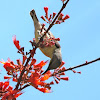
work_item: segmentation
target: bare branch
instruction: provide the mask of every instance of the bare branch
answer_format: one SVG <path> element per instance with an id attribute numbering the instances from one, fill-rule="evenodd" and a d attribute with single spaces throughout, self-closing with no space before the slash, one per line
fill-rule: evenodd
<path id="1" fill-rule="evenodd" d="M 59 73 L 54 73 L 56 74 L 67 71 L 72 70 L 76 68 L 77 68 L 88 65 L 92 63 L 96 62 L 100 60 L 100 58 L 98 58 L 96 59 L 85 63 L 72 67 L 71 67 L 62 71 L 57 72 Z M 54 76 L 54 75 L 55 74 L 51 75 Z"/>
<path id="2" fill-rule="evenodd" d="M 27 84 L 25 86 L 19 89 L 20 90 L 22 90 L 31 85 Z"/>

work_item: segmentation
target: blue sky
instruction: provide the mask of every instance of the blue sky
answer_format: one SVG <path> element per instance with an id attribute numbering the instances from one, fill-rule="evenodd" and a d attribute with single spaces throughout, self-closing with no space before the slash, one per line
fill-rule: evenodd
<path id="1" fill-rule="evenodd" d="M 51 30 L 55 37 L 60 37 L 61 41 L 60 42 L 62 48 L 62 52 L 63 60 L 67 63 L 64 65 L 66 68 L 70 67 L 84 63 L 86 60 L 90 61 L 99 57 L 100 57 L 100 0 L 70 0 L 70 1 L 67 6 L 64 10 L 63 12 L 65 15 L 69 13 L 70 19 L 66 20 L 66 22 L 59 25 L 55 25 Z M 20 42 L 20 45 L 25 47 L 25 50 L 28 51 L 31 47 L 30 43 L 29 45 L 29 41 L 30 39 L 31 41 L 34 36 L 34 26 L 31 18 L 29 14 L 29 12 L 33 9 L 35 9 L 38 17 L 41 23 L 45 23 L 40 18 L 40 16 L 45 14 L 43 9 L 44 5 L 49 7 L 49 11 L 50 13 L 54 12 L 58 12 L 62 5 L 62 4 L 61 0 L 1 0 L 0 3 L 0 55 L 0 59 L 4 59 L 6 61 L 8 57 L 16 63 L 16 59 L 21 58 L 21 55 L 17 54 L 17 50 L 13 44 L 12 40 L 12 36 L 15 35 Z M 17 99 L 18 100 L 31 100 L 35 99 L 40 100 L 55 100 L 53 99 L 62 100 L 60 99 L 67 100 L 100 100 L 100 62 L 96 62 L 96 63 L 76 69 L 76 71 L 80 71 L 82 72 L 81 76 L 80 74 L 74 74 L 72 71 L 66 72 L 66 76 L 69 76 L 69 80 L 68 82 L 64 81 L 61 81 L 58 85 L 56 84 L 52 86 L 52 88 L 53 92 L 49 94 L 45 94 L 40 92 L 32 87 L 27 88 L 23 91 L 26 92 Z M 48 60 L 49 58 L 44 56 L 39 49 L 36 52 L 35 58 L 40 62 L 42 60 Z M 0 64 L 0 69 L 2 70 L 2 74 L 0 74 L 0 81 L 4 81 L 1 77 L 6 74 L 6 71 L 2 68 L 2 64 Z"/>

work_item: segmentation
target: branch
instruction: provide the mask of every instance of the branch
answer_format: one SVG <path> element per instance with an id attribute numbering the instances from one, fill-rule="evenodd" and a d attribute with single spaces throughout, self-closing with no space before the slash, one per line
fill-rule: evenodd
<path id="1" fill-rule="evenodd" d="M 47 32 L 48 34 L 48 32 L 52 27 L 54 24 L 54 23 L 60 14 L 66 6 L 68 4 L 69 0 L 67 0 L 63 5 L 62 7 L 52 22 L 49 26 L 44 35 L 40 38 L 39 42 L 36 44 L 34 52 L 34 54 L 36 50 L 39 46 L 39 44 L 43 39 L 43 38 L 46 34 Z M 25 64 L 23 69 L 20 75 L 16 86 L 15 89 L 18 89 L 19 86 L 23 75 L 25 71 L 25 69 L 29 62 L 32 56 L 31 57 L 31 53 L 28 59 L 27 57 L 27 59 L 26 64 Z M 33 49 L 34 49 L 34 48 L 33 47 Z M 33 56 L 34 56 L 34 55 L 33 54 Z"/>
<path id="2" fill-rule="evenodd" d="M 25 86 L 19 89 L 20 90 L 22 90 L 31 85 L 27 84 Z"/>
<path id="3" fill-rule="evenodd" d="M 66 6 L 68 4 L 69 0 L 67 0 L 63 5 L 62 7 L 52 22 L 47 29 L 45 33 L 46 34 L 42 34 L 44 35 L 40 38 L 40 40 L 37 44 L 37 48 L 38 46 L 41 41 L 42 39 L 43 41 L 43 38 L 48 32 L 52 27 L 54 24 L 56 20 L 60 14 Z"/>
<path id="4" fill-rule="evenodd" d="M 88 65 L 92 63 L 96 62 L 100 60 L 100 58 L 98 58 L 89 62 L 84 63 L 73 67 L 71 67 L 62 71 L 61 70 L 57 73 L 54 73 L 56 74 L 67 71 L 72 70 L 76 68 L 77 68 Z M 52 74 L 53 77 L 55 75 L 53 74 Z"/>
<path id="5" fill-rule="evenodd" d="M 27 57 L 27 59 L 26 64 L 25 64 L 23 69 L 20 75 L 16 86 L 15 89 L 18 89 L 19 86 L 23 75 L 25 71 L 25 69 L 29 62 L 32 56 L 31 57 L 31 53 L 28 59 Z M 35 48 L 33 48 L 34 53 L 35 55 L 35 51 L 37 48 L 36 46 Z M 35 49 L 35 50 L 34 51 L 34 49 Z M 34 55 L 33 54 L 33 56 L 34 56 Z"/>

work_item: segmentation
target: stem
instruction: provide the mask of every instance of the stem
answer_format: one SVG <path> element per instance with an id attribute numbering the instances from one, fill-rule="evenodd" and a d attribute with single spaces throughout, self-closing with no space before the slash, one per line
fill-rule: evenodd
<path id="1" fill-rule="evenodd" d="M 19 89 L 20 90 L 22 90 L 31 85 L 27 84 L 25 86 Z"/>
<path id="2" fill-rule="evenodd" d="M 23 75 L 25 71 L 25 69 L 29 62 L 32 56 L 31 57 L 31 53 L 28 59 L 27 58 L 26 64 L 25 64 L 23 69 L 20 75 L 16 86 L 15 89 L 18 89 L 19 86 Z M 35 47 L 35 51 L 37 48 L 38 47 Z M 33 48 L 33 50 L 34 50 L 34 49 Z M 35 52 L 34 53 L 35 55 Z M 33 56 L 34 56 L 34 55 L 33 54 Z"/>
<path id="3" fill-rule="evenodd" d="M 77 68 L 88 65 L 95 62 L 100 60 L 100 58 L 98 58 L 96 59 L 85 63 L 72 67 L 69 68 L 64 70 L 65 71 L 59 71 L 58 73 L 52 74 L 53 77 L 55 74 L 59 74 L 59 73 L 71 70 Z"/>

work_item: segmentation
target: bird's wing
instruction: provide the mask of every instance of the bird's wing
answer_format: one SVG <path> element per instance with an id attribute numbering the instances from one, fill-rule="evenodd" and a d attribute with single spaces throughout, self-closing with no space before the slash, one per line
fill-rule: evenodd
<path id="1" fill-rule="evenodd" d="M 61 62 L 60 63 L 60 59 L 58 59 L 57 55 L 53 54 L 53 56 L 48 67 L 50 69 L 55 69 L 60 66 Z"/>

